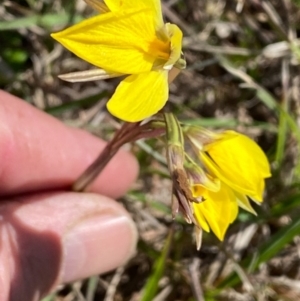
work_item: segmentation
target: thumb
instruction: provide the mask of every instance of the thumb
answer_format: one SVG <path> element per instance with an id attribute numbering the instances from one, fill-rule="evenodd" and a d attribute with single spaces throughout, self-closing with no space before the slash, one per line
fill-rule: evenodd
<path id="1" fill-rule="evenodd" d="M 52 289 L 59 283 L 71 281 L 111 270 L 124 263 L 134 254 L 137 238 L 137 232 L 133 222 L 126 211 L 118 203 L 104 196 L 88 193 L 59 192 L 28 196 L 0 203 L 0 216 L 2 216 L 0 227 L 0 243 L 1 247 L 0 258 L 0 288 L 0 300 L 20 300 L 27 301 L 38 300 Z"/>

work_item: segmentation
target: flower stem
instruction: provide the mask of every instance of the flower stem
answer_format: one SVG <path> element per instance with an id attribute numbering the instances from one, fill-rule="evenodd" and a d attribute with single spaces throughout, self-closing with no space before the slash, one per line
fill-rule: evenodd
<path id="1" fill-rule="evenodd" d="M 98 176 L 113 157 L 124 144 L 143 138 L 155 137 L 159 136 L 165 132 L 164 124 L 152 120 L 140 126 L 140 122 L 134 123 L 124 123 L 120 129 L 116 132 L 113 138 L 106 146 L 96 159 L 80 176 L 74 183 L 72 186 L 73 191 L 81 192 L 86 190 Z"/>
<path id="2" fill-rule="evenodd" d="M 74 183 L 71 190 L 80 192 L 86 190 L 103 170 L 105 167 L 117 152 L 123 144 L 127 142 L 128 137 L 128 133 L 135 134 L 134 128 L 140 124 L 138 123 L 124 123 L 120 129 L 116 132 L 114 137 L 106 146 L 96 159 L 80 176 Z"/>

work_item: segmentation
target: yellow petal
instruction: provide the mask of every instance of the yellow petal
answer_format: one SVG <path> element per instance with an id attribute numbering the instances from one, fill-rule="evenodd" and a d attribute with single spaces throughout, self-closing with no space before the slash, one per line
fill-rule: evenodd
<path id="1" fill-rule="evenodd" d="M 238 207 L 235 194 L 233 192 L 226 184 L 222 183 L 220 190 L 218 192 L 214 192 L 206 190 L 203 196 L 205 200 L 198 204 L 194 203 L 193 205 L 195 213 L 195 217 L 200 224 L 203 230 L 207 231 L 205 224 L 203 221 L 203 216 L 206 222 L 209 227 L 222 242 L 229 225 L 236 219 L 238 212 Z"/>
<path id="2" fill-rule="evenodd" d="M 140 1 L 124 0 L 105 0 L 106 5 L 108 6 L 111 11 L 118 11 L 123 9 L 134 8 L 138 9 L 149 8 L 152 10 L 155 16 L 155 22 L 158 27 L 158 28 L 164 25 L 163 24 L 162 14 L 161 5 L 161 1 L 159 0 L 144 0 Z"/>
<path id="3" fill-rule="evenodd" d="M 156 34 L 154 26 L 153 15 L 149 9 L 141 10 L 127 10 L 119 12 L 110 12 L 96 16 L 81 22 L 63 31 L 53 34 L 51 36 L 68 49 L 81 58 L 96 66 L 114 73 L 133 74 L 150 71 L 156 58 L 159 56 L 169 57 L 169 52 L 168 45 L 160 41 L 156 38 Z"/>
<path id="4" fill-rule="evenodd" d="M 262 197 L 264 186 L 264 178 L 270 177 L 270 169 L 268 161 L 265 155 L 258 145 L 252 140 L 246 136 L 232 131 L 226 131 L 219 136 L 220 138 L 205 146 L 205 152 L 201 152 L 200 156 L 205 165 L 215 176 L 238 192 L 249 196 L 258 201 L 262 201 Z"/>
<path id="5" fill-rule="evenodd" d="M 197 204 L 199 203 L 192 203 L 193 205 L 194 213 L 196 221 L 199 223 L 200 228 L 207 232 L 210 232 L 210 228 L 204 216 L 202 211 L 203 207 L 204 206 L 200 207 L 200 205 L 203 203 Z"/>
<path id="6" fill-rule="evenodd" d="M 168 76 L 167 71 L 153 71 L 135 75 L 131 75 L 124 79 L 117 88 L 115 93 L 109 101 L 107 107 L 111 114 L 123 120 L 130 122 L 134 122 L 139 121 L 151 116 L 159 111 L 166 103 L 168 96 L 168 85 L 167 78 Z"/>
<path id="7" fill-rule="evenodd" d="M 247 211 L 255 215 L 257 215 L 256 211 L 254 210 L 249 201 L 247 197 L 248 196 L 246 196 L 235 191 L 236 192 L 234 192 L 237 198 L 238 206 Z"/>
<path id="8" fill-rule="evenodd" d="M 171 52 L 170 56 L 168 60 L 164 66 L 165 69 L 171 69 L 173 66 L 179 59 L 181 55 L 182 45 L 182 39 L 183 35 L 181 30 L 177 26 L 173 24 L 168 23 L 165 25 L 171 42 Z"/>

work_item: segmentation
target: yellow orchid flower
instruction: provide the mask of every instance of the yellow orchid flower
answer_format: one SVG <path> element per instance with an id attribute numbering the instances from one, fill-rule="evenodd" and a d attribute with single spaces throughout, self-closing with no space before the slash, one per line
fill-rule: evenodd
<path id="1" fill-rule="evenodd" d="M 182 32 L 176 25 L 168 23 L 164 25 L 162 17 L 161 4 L 159 0 L 140 0 L 136 1 L 124 0 L 86 0 L 86 2 L 99 11 L 100 14 L 55 34 L 51 36 L 76 55 L 101 69 L 73 73 L 60 77 L 70 82 L 104 79 L 119 76 L 127 75 L 117 88 L 112 98 L 108 101 L 107 108 L 114 116 L 129 122 L 136 122 L 144 119 L 158 112 L 165 104 L 168 98 L 168 72 L 174 67 L 183 69 L 186 62 L 181 58 Z"/>

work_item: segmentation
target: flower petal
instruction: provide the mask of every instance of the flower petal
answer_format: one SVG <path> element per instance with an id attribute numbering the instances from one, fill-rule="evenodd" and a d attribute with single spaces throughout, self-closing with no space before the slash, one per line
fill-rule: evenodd
<path id="1" fill-rule="evenodd" d="M 205 218 L 206 222 L 218 238 L 222 241 L 229 225 L 236 219 L 238 212 L 238 206 L 236 201 L 236 197 L 234 193 L 226 184 L 222 183 L 219 192 L 213 192 L 206 190 L 203 195 L 205 200 L 198 204 L 194 203 L 193 205 L 195 213 L 195 217 L 200 224 L 203 230 L 207 231 L 207 227 L 203 227 L 203 217 Z"/>
<path id="2" fill-rule="evenodd" d="M 238 206 L 247 211 L 255 215 L 257 215 L 256 211 L 255 211 L 251 205 L 251 204 L 246 196 L 235 191 L 234 192 L 237 198 Z"/>
<path id="3" fill-rule="evenodd" d="M 204 204 L 202 203 L 193 203 L 193 206 L 195 218 L 199 225 L 204 231 L 209 232 L 210 232 L 210 227 L 202 211 L 203 207 L 200 207 L 201 204 Z"/>
<path id="4" fill-rule="evenodd" d="M 169 53 L 168 44 L 164 43 L 156 38 L 156 34 L 153 22 L 154 17 L 150 9 L 136 10 L 131 9 L 118 12 L 110 12 L 96 16 L 81 22 L 63 31 L 53 34 L 51 36 L 68 49 L 81 58 L 102 69 L 108 70 L 114 73 L 133 74 L 150 71 L 156 58 L 163 56 L 168 57 Z"/>
<path id="5" fill-rule="evenodd" d="M 149 8 L 154 12 L 155 18 L 155 23 L 158 27 L 158 28 L 163 26 L 162 12 L 161 5 L 161 0 L 145 0 L 141 1 L 123 0 L 105 0 L 106 5 L 108 6 L 111 11 L 118 11 L 122 9 L 134 8 L 138 9 Z"/>
<path id="6" fill-rule="evenodd" d="M 109 101 L 107 107 L 111 114 L 123 120 L 130 122 L 136 122 L 151 116 L 159 111 L 163 107 L 167 100 L 168 96 L 168 75 L 167 71 L 153 71 L 135 75 L 131 75 L 124 79 L 117 88 L 115 93 Z"/>
<path id="7" fill-rule="evenodd" d="M 227 131 L 219 135 L 219 138 L 205 146 L 205 152 L 201 152 L 200 156 L 204 164 L 215 176 L 238 192 L 249 196 L 257 201 L 262 201 L 262 197 L 264 186 L 264 178 L 270 177 L 270 169 L 268 161 L 265 155 L 258 145 L 252 140 L 246 136 L 232 131 Z"/>
<path id="8" fill-rule="evenodd" d="M 164 65 L 164 69 L 170 70 L 173 66 L 179 59 L 181 55 L 182 45 L 182 39 L 183 35 L 181 30 L 177 27 L 179 26 L 172 24 L 168 23 L 165 25 L 171 42 L 171 52 L 170 56 L 168 60 Z"/>

